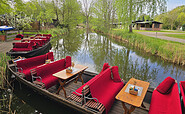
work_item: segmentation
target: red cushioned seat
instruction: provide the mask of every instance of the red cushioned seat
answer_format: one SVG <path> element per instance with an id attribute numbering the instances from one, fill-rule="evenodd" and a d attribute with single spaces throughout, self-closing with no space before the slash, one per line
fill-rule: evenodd
<path id="1" fill-rule="evenodd" d="M 54 60 L 53 52 L 49 52 L 45 55 L 47 55 L 46 58 L 46 59 L 50 59 L 51 61 L 55 61 Z"/>
<path id="2" fill-rule="evenodd" d="M 152 97 L 150 105 L 149 114 L 182 114 L 180 99 L 179 95 L 178 84 L 175 82 L 172 87 L 170 92 L 167 94 L 162 94 L 156 90 L 153 91 Z"/>
<path id="3" fill-rule="evenodd" d="M 183 108 L 182 106 L 184 112 L 185 110 L 185 81 L 180 81 L 180 92 L 182 97 L 183 103 Z"/>
<path id="4" fill-rule="evenodd" d="M 111 75 L 113 75 L 115 76 L 118 80 L 119 73 L 117 67 L 113 67 L 112 72 L 110 66 L 109 67 L 108 63 L 105 63 L 101 72 L 93 78 L 76 90 L 78 93 L 82 94 L 82 89 L 87 85 L 89 86 L 91 95 L 93 98 L 97 98 L 99 102 L 100 103 L 104 105 L 106 110 L 106 114 L 109 111 L 115 99 L 115 97 L 119 92 L 122 88 L 124 84 L 122 81 L 118 81 L 113 79 L 112 79 Z M 74 92 L 72 93 L 77 95 L 79 95 Z M 121 80 L 120 77 L 119 78 Z"/>
<path id="5" fill-rule="evenodd" d="M 49 34 L 38 34 L 35 36 L 47 36 L 51 37 L 53 35 Z"/>
<path id="6" fill-rule="evenodd" d="M 86 83 L 76 90 L 76 92 L 82 94 L 82 90 L 84 86 L 85 88 L 85 86 L 90 84 L 91 83 L 95 80 L 97 79 L 95 78 L 98 78 L 103 71 L 104 71 L 111 66 L 108 65 L 108 63 L 104 63 L 102 70 L 99 74 L 99 75 L 97 75 L 90 80 Z M 79 95 L 74 92 L 72 93 L 77 95 Z"/>
<path id="7" fill-rule="evenodd" d="M 91 94 L 93 98 L 97 98 L 101 104 L 102 103 L 105 106 L 106 110 L 106 112 L 107 114 L 110 109 L 115 99 L 115 97 L 119 92 L 122 88 L 124 84 L 121 80 L 121 82 L 114 82 L 116 81 L 112 80 L 111 75 L 111 69 L 107 68 L 109 69 L 107 69 L 103 72 L 102 72 L 101 76 L 100 76 L 95 80 L 94 81 L 94 82 L 90 84 L 92 85 L 89 85 Z"/>
<path id="8" fill-rule="evenodd" d="M 16 42 L 18 43 L 13 43 L 13 49 L 12 50 L 17 52 L 18 51 L 30 51 L 34 48 L 31 48 L 35 45 L 34 44 L 33 42 Z"/>
<path id="9" fill-rule="evenodd" d="M 57 84 L 58 82 L 58 78 L 54 77 L 53 74 L 62 70 L 66 68 L 65 65 L 67 64 L 71 66 L 72 65 L 67 63 L 70 62 L 71 64 L 71 61 L 66 61 L 66 59 L 62 59 L 57 61 L 56 61 L 52 63 L 40 66 L 41 67 L 36 67 L 35 69 L 37 73 L 36 74 L 42 78 L 42 83 L 44 83 L 46 88 L 47 89 Z M 39 78 L 35 79 L 39 82 L 41 81 Z M 71 60 L 71 57 L 70 56 L 66 57 Z"/>
<path id="10" fill-rule="evenodd" d="M 27 80 L 31 80 L 31 77 L 30 70 L 40 65 L 45 64 L 45 62 L 48 58 L 49 59 L 51 58 L 46 56 L 49 54 L 45 54 L 45 55 L 38 56 L 26 59 L 19 61 L 16 62 L 17 66 L 18 69 L 19 67 L 18 71 L 24 73 Z M 50 52 L 50 55 L 54 53 Z M 22 72 L 20 68 L 22 68 L 23 71 Z"/>
<path id="11" fill-rule="evenodd" d="M 12 49 L 14 52 L 23 51 L 31 51 L 33 49 L 29 48 L 14 48 Z"/>

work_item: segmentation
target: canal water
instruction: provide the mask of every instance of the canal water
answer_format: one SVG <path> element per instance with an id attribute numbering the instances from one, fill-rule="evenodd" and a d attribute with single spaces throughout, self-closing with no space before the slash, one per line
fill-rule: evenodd
<path id="1" fill-rule="evenodd" d="M 72 56 L 72 61 L 76 64 L 80 64 L 88 66 L 88 71 L 99 73 L 102 68 L 104 63 L 108 63 L 112 66 L 118 66 L 120 75 L 124 80 L 128 81 L 132 77 L 142 80 L 150 82 L 150 87 L 155 88 L 162 81 L 167 77 L 170 76 L 178 81 L 185 80 L 185 68 L 183 67 L 174 65 L 170 63 L 166 62 L 158 57 L 152 55 L 148 53 L 144 53 L 144 52 L 133 47 L 127 44 L 107 37 L 99 34 L 94 33 L 90 33 L 86 34 L 83 30 L 73 30 L 68 35 L 55 38 L 52 42 L 52 50 L 51 50 L 54 54 L 55 60 L 58 60 L 67 56 Z M 59 114 L 78 113 L 73 111 L 73 110 L 58 104 L 40 95 L 26 87 L 15 84 L 15 88 L 13 96 L 12 106 L 12 110 L 16 110 L 16 113 L 21 114 Z"/>

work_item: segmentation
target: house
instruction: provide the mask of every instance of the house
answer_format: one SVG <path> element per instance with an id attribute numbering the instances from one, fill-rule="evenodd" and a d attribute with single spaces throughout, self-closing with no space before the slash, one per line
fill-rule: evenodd
<path id="1" fill-rule="evenodd" d="M 159 30 L 163 27 L 162 26 L 163 23 L 155 21 L 150 21 L 146 20 L 148 21 L 136 21 L 132 23 L 134 24 L 133 27 L 134 29 L 139 30 L 144 30 L 157 31 L 161 31 Z"/>

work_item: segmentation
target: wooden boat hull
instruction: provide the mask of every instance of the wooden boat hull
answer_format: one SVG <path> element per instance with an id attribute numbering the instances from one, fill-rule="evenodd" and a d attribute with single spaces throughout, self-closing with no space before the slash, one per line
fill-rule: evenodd
<path id="1" fill-rule="evenodd" d="M 6 55 L 13 57 L 11 58 L 15 58 L 19 56 L 28 58 L 41 55 L 46 53 L 49 52 L 50 48 L 51 50 L 51 45 L 50 41 L 48 42 L 44 45 L 43 46 L 38 48 L 31 51 L 25 52 L 14 52 L 11 50 L 5 54 L 8 54 Z"/>

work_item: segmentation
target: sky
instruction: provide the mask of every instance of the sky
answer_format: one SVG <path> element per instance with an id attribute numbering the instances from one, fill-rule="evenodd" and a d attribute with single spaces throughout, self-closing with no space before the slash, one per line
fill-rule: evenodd
<path id="1" fill-rule="evenodd" d="M 185 0 L 168 0 L 167 3 L 167 11 L 169 11 L 177 7 L 178 6 L 185 5 Z"/>
<path id="2" fill-rule="evenodd" d="M 185 5 L 185 0 L 167 0 L 167 11 L 169 11 L 177 7 L 178 6 Z M 25 1 L 31 1 L 29 0 L 22 0 Z"/>

